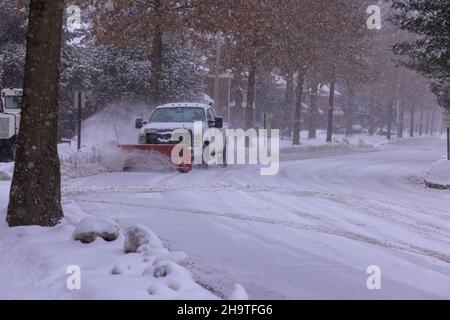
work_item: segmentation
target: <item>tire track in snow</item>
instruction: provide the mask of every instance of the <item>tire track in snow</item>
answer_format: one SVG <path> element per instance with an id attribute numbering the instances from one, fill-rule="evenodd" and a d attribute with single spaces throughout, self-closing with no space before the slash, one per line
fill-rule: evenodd
<path id="1" fill-rule="evenodd" d="M 357 210 L 372 217 L 388 220 L 408 226 L 413 229 L 418 228 L 422 231 L 426 232 L 435 231 L 446 231 L 450 232 L 450 229 L 432 224 L 425 220 L 405 214 L 398 210 L 393 211 L 389 206 L 404 209 L 404 211 L 411 210 L 411 208 L 396 202 L 385 199 L 380 199 L 352 194 L 347 195 L 327 192 L 309 191 L 301 190 L 293 188 L 283 188 L 271 186 L 266 186 L 244 185 L 239 187 L 218 185 L 209 186 L 187 185 L 167 186 L 154 187 L 150 186 L 122 186 L 100 187 L 92 187 L 64 188 L 62 192 L 63 196 L 70 197 L 95 194 L 132 193 L 172 193 L 185 191 L 194 192 L 245 192 L 250 194 L 257 193 L 256 198 L 265 197 L 260 193 L 273 193 L 326 200 L 335 202 Z M 431 216 L 440 219 L 450 221 L 450 215 L 444 213 L 440 214 L 414 207 L 418 211 L 424 215 Z M 321 220 L 317 215 L 306 214 L 297 210 L 289 209 L 291 211 L 295 210 L 297 215 Z M 276 201 L 271 198 L 271 202 Z M 279 200 L 278 204 L 283 204 Z"/>
<path id="2" fill-rule="evenodd" d="M 121 201 L 117 202 L 101 200 L 85 200 L 79 199 L 74 201 L 85 203 L 102 204 L 131 207 L 154 209 L 171 211 L 184 214 L 188 214 L 209 216 L 218 217 L 250 222 L 267 224 L 284 227 L 342 237 L 352 240 L 389 249 L 393 249 L 409 253 L 430 257 L 441 261 L 450 264 L 450 255 L 437 251 L 410 244 L 397 240 L 393 241 L 383 240 L 363 235 L 353 232 L 341 229 L 315 225 L 301 224 L 289 221 L 265 218 L 255 216 L 236 213 L 223 213 L 206 210 L 182 208 L 163 206 L 156 206 L 152 205 L 123 202 Z"/>
<path id="3" fill-rule="evenodd" d="M 360 213 L 395 224 L 406 227 L 415 232 L 419 232 L 428 237 L 433 236 L 440 235 L 440 241 L 446 239 L 446 235 L 450 230 L 444 227 L 445 224 L 433 224 L 426 220 L 403 213 L 407 207 L 397 202 L 390 201 L 385 199 L 375 199 L 353 194 L 349 195 L 326 192 L 310 191 L 301 190 L 294 188 L 283 188 L 271 186 L 266 186 L 244 185 L 239 187 L 218 185 L 209 186 L 187 185 L 182 185 L 172 186 L 167 185 L 158 187 L 144 186 L 127 186 L 97 187 L 63 188 L 63 195 L 70 198 L 76 196 L 96 194 L 129 193 L 133 194 L 144 193 L 157 193 L 180 192 L 187 191 L 192 192 L 244 192 L 252 196 L 257 199 L 266 198 L 263 193 L 273 193 L 331 201 L 355 210 Z M 287 207 L 283 202 L 270 199 L 271 204 L 275 202 L 284 207 L 289 211 L 297 216 L 317 221 L 330 226 L 335 227 L 332 220 L 322 215 L 306 213 L 302 211 Z M 431 215 L 437 218 L 445 220 L 450 220 L 450 215 L 433 214 L 430 210 L 423 215 Z M 358 227 L 362 227 L 361 223 L 355 219 L 343 218 L 348 222 Z M 404 210 L 395 210 L 392 208 L 403 208 Z"/>
<path id="4" fill-rule="evenodd" d="M 194 192 L 239 192 L 237 191 L 258 193 L 263 192 L 274 192 L 282 194 L 289 194 L 310 197 L 318 197 L 326 199 L 340 198 L 342 195 L 325 192 L 317 192 L 294 189 L 295 188 L 283 188 L 268 186 L 264 186 L 246 185 L 237 187 L 233 186 L 215 185 L 202 186 L 194 185 L 186 185 L 182 186 L 178 185 L 172 185 L 170 186 L 157 187 L 149 186 L 119 186 L 97 187 L 65 187 L 62 191 L 62 195 L 68 197 L 96 194 L 132 193 L 158 193 L 181 192 L 185 191 Z"/>
<path id="5" fill-rule="evenodd" d="M 400 209 L 407 209 L 406 207 L 399 204 L 377 199 L 372 199 L 360 197 L 359 201 L 356 201 L 356 197 L 350 198 L 343 195 L 334 195 L 327 199 L 341 205 L 342 205 L 355 212 L 363 214 L 381 221 L 396 225 L 400 227 L 408 227 L 412 232 L 419 233 L 433 241 L 446 242 L 450 247 L 450 240 L 448 236 L 450 229 L 442 224 L 434 224 L 422 219 L 405 214 Z M 329 226 L 338 228 L 339 220 L 333 219 L 328 216 L 316 212 L 313 214 L 306 214 L 295 209 L 290 206 L 286 205 L 286 201 L 281 200 L 277 200 L 270 196 L 259 193 L 257 195 L 253 195 L 255 199 L 261 200 L 262 199 L 272 204 L 276 203 L 278 208 L 291 212 L 296 215 L 305 218 L 313 219 Z M 359 228 L 365 228 L 367 232 L 375 231 L 363 220 L 356 220 L 362 216 L 348 217 L 351 215 L 342 215 L 338 218 Z M 449 219 L 450 217 L 434 215 L 440 218 Z M 328 211 L 334 211 L 332 204 Z M 440 238 L 436 239 L 437 234 Z"/>

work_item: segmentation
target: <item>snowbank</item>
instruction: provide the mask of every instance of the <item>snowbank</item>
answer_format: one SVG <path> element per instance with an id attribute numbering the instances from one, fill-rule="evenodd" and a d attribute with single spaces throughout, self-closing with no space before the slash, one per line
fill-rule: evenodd
<path id="1" fill-rule="evenodd" d="M 108 167 L 108 161 L 103 162 L 102 152 L 105 152 L 105 156 L 109 156 L 110 152 L 106 152 L 107 148 L 101 149 L 97 146 L 89 147 L 83 147 L 78 153 L 76 149 L 76 142 L 72 142 L 72 144 L 64 143 L 58 145 L 58 153 L 60 158 L 61 174 L 63 179 L 71 179 L 96 175 L 101 173 L 110 172 L 112 169 Z M 0 163 L 0 181 L 9 181 L 12 177 L 14 169 L 14 162 L 10 162 L 8 163 Z M 111 159 L 119 159 L 115 156 L 112 156 Z M 117 161 L 121 161 L 121 157 L 120 159 Z M 118 169 L 119 165 L 116 166 Z"/>
<path id="2" fill-rule="evenodd" d="M 72 141 L 72 144 L 64 143 L 58 145 L 58 153 L 60 158 L 61 172 L 63 180 L 67 180 L 92 176 L 104 173 L 121 171 L 125 168 L 129 168 L 137 170 L 154 171 L 166 171 L 173 170 L 173 166 L 169 162 L 166 157 L 155 153 L 139 151 L 125 151 L 118 148 L 116 141 L 110 141 L 99 145 L 83 146 L 80 151 L 76 151 L 76 141 Z M 0 163 L 0 181 L 7 181 L 11 180 L 14 169 L 14 162 L 8 163 Z"/>
<path id="3" fill-rule="evenodd" d="M 308 131 L 301 131 L 301 144 L 297 146 L 292 146 L 292 139 L 280 141 L 280 155 L 290 158 L 301 153 L 333 153 L 360 151 L 375 149 L 385 145 L 404 145 L 417 140 L 441 139 L 439 136 L 405 137 L 400 139 L 387 140 L 386 136 L 360 134 L 356 134 L 351 136 L 347 136 L 343 134 L 334 134 L 332 143 L 327 143 L 326 140 L 327 135 L 325 130 L 317 130 L 317 139 L 308 139 Z"/>
<path id="4" fill-rule="evenodd" d="M 52 228 L 30 227 L 9 228 L 5 222 L 5 209 L 0 214 L 0 256 L 2 257 L 0 267 L 0 278 L 1 284 L 0 299 L 136 299 L 140 300 L 153 299 L 157 300 L 166 299 L 219 299 L 215 295 L 203 288 L 194 281 L 189 271 L 185 267 L 185 254 L 172 252 L 165 248 L 153 248 L 141 253 L 123 254 L 124 236 L 119 233 L 116 241 L 108 242 L 99 237 L 89 244 L 82 244 L 71 237 L 79 231 L 114 231 L 115 226 L 109 221 L 87 215 L 74 202 L 64 204 L 66 218 L 57 226 Z M 70 284 L 78 269 L 80 289 L 71 289 Z"/>
<path id="5" fill-rule="evenodd" d="M 317 139 L 308 139 L 308 131 L 301 131 L 301 145 L 297 146 L 292 146 L 292 140 L 281 140 L 280 145 L 281 153 L 289 154 L 290 153 L 295 153 L 299 151 L 322 151 L 331 150 L 354 149 L 367 149 L 377 147 L 387 140 L 385 137 L 378 136 L 358 135 L 347 137 L 341 134 L 334 134 L 332 143 L 327 143 L 326 140 L 327 135 L 325 130 L 317 130 Z"/>
<path id="6" fill-rule="evenodd" d="M 108 172 L 110 171 L 103 163 L 90 157 L 90 155 L 85 153 L 76 153 L 72 156 L 65 160 L 61 161 L 61 174 L 63 178 L 68 179 L 78 178 L 82 177 L 86 177 Z"/>
<path id="7" fill-rule="evenodd" d="M 424 178 L 426 185 L 431 188 L 440 189 L 450 189 L 450 161 L 445 160 L 441 160 L 434 163 Z"/>
<path id="8" fill-rule="evenodd" d="M 331 143 L 317 144 L 306 144 L 297 146 L 293 146 L 285 147 L 281 149 L 281 153 L 284 154 L 296 153 L 300 151 L 313 152 L 321 151 L 338 150 L 364 149 L 369 149 L 374 147 L 373 145 L 367 144 L 364 140 L 360 140 L 356 143 L 351 143 L 345 138 L 342 140 L 335 140 Z"/>

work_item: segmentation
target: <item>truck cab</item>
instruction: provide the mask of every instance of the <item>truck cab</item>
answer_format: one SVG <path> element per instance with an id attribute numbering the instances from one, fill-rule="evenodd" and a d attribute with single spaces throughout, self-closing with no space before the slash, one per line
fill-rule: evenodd
<path id="1" fill-rule="evenodd" d="M 17 89 L 12 88 L 8 89 L 4 89 L 0 91 L 0 161 L 4 162 L 9 161 L 13 161 L 15 158 L 15 153 L 17 137 L 19 130 L 23 93 L 22 89 Z"/>
<path id="2" fill-rule="evenodd" d="M 169 144 L 174 142 L 171 139 L 172 133 L 177 129 L 186 129 L 193 132 L 195 122 L 202 122 L 204 131 L 211 127 L 223 129 L 223 119 L 217 116 L 213 107 L 210 105 L 198 103 L 175 103 L 173 104 L 167 104 L 156 108 L 151 115 L 149 119 L 145 121 L 141 118 L 136 119 L 136 128 L 140 130 L 139 135 L 139 144 Z"/>

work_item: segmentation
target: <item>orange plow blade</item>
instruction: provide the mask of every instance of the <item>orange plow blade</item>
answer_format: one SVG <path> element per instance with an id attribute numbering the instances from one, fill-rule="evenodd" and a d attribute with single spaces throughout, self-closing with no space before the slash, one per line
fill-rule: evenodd
<path id="1" fill-rule="evenodd" d="M 181 172 L 188 172 L 192 170 L 192 157 L 190 153 L 188 156 L 181 154 L 179 156 L 184 159 L 189 159 L 189 161 L 181 161 L 181 163 L 173 163 L 172 159 L 172 155 L 173 149 L 178 145 L 172 144 L 137 144 L 135 145 L 119 145 L 118 147 L 133 154 L 134 153 L 139 152 L 141 156 L 147 152 L 149 153 L 155 154 L 155 153 L 167 159 L 168 164 Z M 192 153 L 185 148 L 180 152 L 187 152 Z M 149 155 L 150 160 L 151 162 L 151 158 Z"/>

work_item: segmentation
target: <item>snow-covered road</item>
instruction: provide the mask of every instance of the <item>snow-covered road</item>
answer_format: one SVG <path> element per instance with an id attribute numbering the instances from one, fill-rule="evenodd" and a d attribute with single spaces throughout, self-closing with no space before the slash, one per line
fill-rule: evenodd
<path id="1" fill-rule="evenodd" d="M 252 299 L 272 299 L 355 298 L 359 299 L 406 298 L 450 298 L 450 192 L 429 190 L 420 181 L 419 175 L 442 155 L 443 142 L 436 139 L 420 139 L 384 146 L 378 151 L 281 162 L 279 175 L 271 177 L 260 176 L 257 167 L 211 168 L 207 170 L 197 170 L 185 175 L 170 172 L 162 173 L 114 173 L 79 179 L 66 184 L 63 191 L 65 202 L 75 204 L 89 214 L 114 218 L 126 225 L 138 223 L 148 226 L 160 236 L 170 249 L 185 251 L 192 261 L 191 269 L 197 281 L 219 295 L 226 296 L 235 283 L 243 284 Z M 366 288 L 367 268 L 372 265 L 380 266 L 382 273 L 382 289 L 371 291 Z"/>

